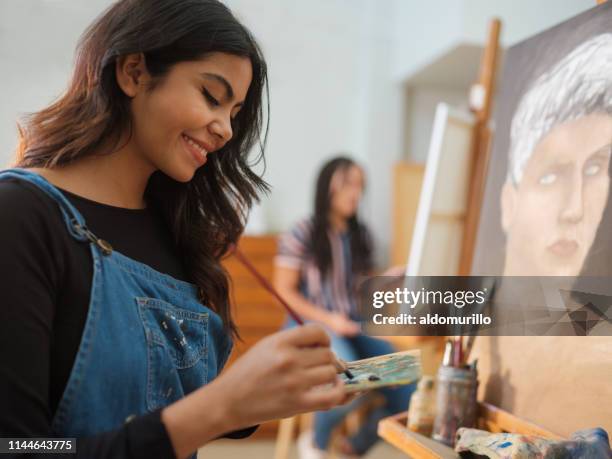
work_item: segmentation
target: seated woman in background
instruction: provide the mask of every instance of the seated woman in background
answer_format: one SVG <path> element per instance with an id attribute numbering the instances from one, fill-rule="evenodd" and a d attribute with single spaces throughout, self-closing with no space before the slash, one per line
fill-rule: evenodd
<path id="1" fill-rule="evenodd" d="M 275 261 L 275 285 L 279 292 L 304 319 L 324 325 L 330 334 L 332 348 L 340 358 L 349 361 L 372 357 L 395 352 L 390 343 L 361 334 L 357 320 L 356 289 L 359 279 L 371 273 L 373 266 L 372 256 L 373 250 L 371 237 L 365 225 L 358 220 L 357 212 L 364 188 L 364 171 L 351 159 L 344 157 L 336 157 L 324 165 L 317 180 L 314 215 L 299 222 L 288 232 L 280 237 L 278 254 Z M 343 454 L 362 455 L 377 441 L 377 423 L 382 418 L 407 409 L 411 393 L 414 389 L 413 385 L 397 388 L 380 390 L 385 399 L 385 404 L 372 413 L 355 436 L 344 441 L 341 447 Z M 302 459 L 322 457 L 328 447 L 332 430 L 361 400 L 355 400 L 352 404 L 328 411 L 315 413 L 314 440 L 310 431 L 300 438 L 299 447 Z M 294 326 L 296 322 L 290 321 L 288 326 Z"/>

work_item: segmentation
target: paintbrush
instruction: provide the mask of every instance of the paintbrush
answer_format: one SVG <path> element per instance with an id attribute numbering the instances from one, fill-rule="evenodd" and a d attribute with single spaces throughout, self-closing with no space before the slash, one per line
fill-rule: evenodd
<path id="1" fill-rule="evenodd" d="M 276 290 L 264 276 L 260 274 L 257 270 L 246 257 L 238 248 L 237 246 L 233 246 L 233 253 L 236 257 L 251 273 L 267 291 L 273 295 L 284 307 L 291 317 L 300 325 L 304 324 L 303 320 L 289 305 L 280 295 Z M 349 379 L 353 379 L 354 376 L 343 361 L 334 355 L 334 364 L 337 370 L 338 371 L 344 373 Z"/>
<path id="2" fill-rule="evenodd" d="M 485 300 L 482 303 L 478 308 L 479 309 L 472 311 L 475 313 L 482 313 L 486 308 L 489 304 L 493 297 L 496 287 L 495 280 L 491 278 L 484 278 L 483 282 L 484 286 L 481 290 L 486 290 Z M 477 330 L 472 330 L 470 335 L 467 340 L 467 343 L 464 350 L 462 357 L 462 364 L 467 364 L 477 335 Z"/>
<path id="3" fill-rule="evenodd" d="M 476 336 L 477 335 L 470 335 L 467 340 L 467 342 L 463 356 L 463 362 L 466 364 L 470 356 Z"/>
<path id="4" fill-rule="evenodd" d="M 463 364 L 463 345 L 462 341 L 463 341 L 461 336 L 456 336 L 454 339 L 454 351 L 453 355 L 454 359 L 453 362 L 453 366 L 457 368 L 461 368 Z"/>

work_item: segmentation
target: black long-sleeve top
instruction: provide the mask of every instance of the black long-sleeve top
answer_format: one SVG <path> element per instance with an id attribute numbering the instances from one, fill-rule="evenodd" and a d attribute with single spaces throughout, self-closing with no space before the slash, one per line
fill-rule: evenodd
<path id="1" fill-rule="evenodd" d="M 51 422 L 68 380 L 79 346 L 88 311 L 93 269 L 89 245 L 70 236 L 57 203 L 34 185 L 15 179 L 0 181 L 0 437 L 49 437 Z M 65 195 L 83 216 L 90 230 L 99 237 L 107 241 L 119 252 L 180 280 L 188 280 L 169 232 L 160 215 L 152 209 L 130 210 L 97 203 L 64 191 Z M 158 410 L 134 419 L 115 431 L 77 440 L 77 457 L 92 459 L 175 458 L 173 448 Z M 248 436 L 255 429 L 247 429 L 227 435 L 233 438 Z"/>

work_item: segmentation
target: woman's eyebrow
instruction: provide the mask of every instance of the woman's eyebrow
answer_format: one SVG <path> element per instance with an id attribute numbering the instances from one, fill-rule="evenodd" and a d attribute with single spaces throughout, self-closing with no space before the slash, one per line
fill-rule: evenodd
<path id="1" fill-rule="evenodd" d="M 220 75 L 212 73 L 202 73 L 202 76 L 208 79 L 211 79 L 216 81 L 220 83 L 224 86 L 226 93 L 228 99 L 232 99 L 234 96 L 234 92 L 232 87 L 228 81 L 223 77 Z"/>

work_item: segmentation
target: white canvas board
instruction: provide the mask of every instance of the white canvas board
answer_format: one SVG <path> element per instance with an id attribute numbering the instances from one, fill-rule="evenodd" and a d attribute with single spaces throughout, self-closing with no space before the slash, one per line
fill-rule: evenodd
<path id="1" fill-rule="evenodd" d="M 474 120 L 470 113 L 454 109 L 443 102 L 437 106 L 428 156 L 409 256 L 406 275 L 411 276 L 436 275 L 457 275 L 465 215 L 467 210 L 471 159 L 471 143 Z"/>

